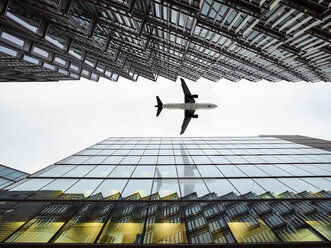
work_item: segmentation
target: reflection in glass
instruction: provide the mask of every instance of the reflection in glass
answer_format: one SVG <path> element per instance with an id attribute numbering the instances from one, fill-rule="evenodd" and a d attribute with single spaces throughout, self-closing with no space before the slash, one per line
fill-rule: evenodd
<path id="1" fill-rule="evenodd" d="M 198 167 L 200 173 L 202 176 L 203 177 L 223 177 L 222 173 L 214 166 L 216 165 L 205 165 L 203 166 L 197 166 L 197 169 Z"/>
<path id="2" fill-rule="evenodd" d="M 140 160 L 140 156 L 127 156 L 119 163 L 122 164 L 138 164 L 139 160 Z"/>
<path id="3" fill-rule="evenodd" d="M 65 192 L 64 196 L 65 198 L 72 197 L 84 198 L 89 196 L 98 186 L 102 181 L 103 180 L 91 179 L 81 179 L 75 184 Z"/>
<path id="4" fill-rule="evenodd" d="M 262 176 L 268 176 L 268 174 L 253 165 L 238 165 L 236 166 L 246 174 L 251 177 Z"/>
<path id="5" fill-rule="evenodd" d="M 108 177 L 113 178 L 130 177 L 132 173 L 135 168 L 135 166 L 117 166 L 109 175 Z"/>
<path id="6" fill-rule="evenodd" d="M 217 168 L 227 177 L 247 177 L 247 175 L 245 174 L 234 165 L 217 165 Z"/>
<path id="7" fill-rule="evenodd" d="M 149 227 L 145 235 L 144 243 L 149 244 L 178 244 L 187 243 L 186 232 L 184 223 L 154 223 L 149 226 Z"/>
<path id="8" fill-rule="evenodd" d="M 178 184 L 178 180 L 166 179 L 155 179 L 153 185 L 152 195 L 153 194 L 158 193 L 158 194 L 161 198 L 166 197 L 171 195 L 176 194 L 173 198 L 179 198 L 180 196 L 179 188 Z"/>
<path id="9" fill-rule="evenodd" d="M 12 191 L 36 191 L 43 187 L 54 180 L 55 179 L 28 179 L 28 180 L 21 184 L 9 190 Z"/>
<path id="10" fill-rule="evenodd" d="M 94 168 L 96 167 L 94 166 L 79 166 L 74 169 L 70 171 L 63 175 L 63 177 L 82 177 L 86 175 L 88 173 Z"/>
<path id="11" fill-rule="evenodd" d="M 115 167 L 116 166 L 110 166 L 112 165 L 105 166 L 99 165 L 87 174 L 86 173 L 85 177 L 107 177 L 110 173 Z"/>
<path id="12" fill-rule="evenodd" d="M 254 222 L 229 222 L 228 224 L 234 236 L 238 243 L 248 243 L 269 242 L 279 242 L 278 238 L 275 235 L 265 223 L 260 218 L 256 218 Z"/>
<path id="13" fill-rule="evenodd" d="M 251 179 L 229 179 L 229 180 L 238 190 L 242 195 L 246 194 L 250 192 L 254 193 L 258 195 L 265 193 L 265 190 L 262 188 Z"/>
<path id="14" fill-rule="evenodd" d="M 62 228 L 60 233 L 58 233 L 54 239 L 53 243 L 94 243 L 95 240 L 101 229 L 103 225 L 107 215 L 111 208 L 104 204 L 87 204 L 81 208 L 75 216 L 71 218 L 69 222 Z"/>
<path id="15" fill-rule="evenodd" d="M 79 180 L 67 179 L 55 179 L 54 181 L 44 187 L 39 191 L 32 195 L 31 198 L 33 198 L 52 199 L 57 197 L 63 193 L 66 190 L 78 181 Z"/>
<path id="16" fill-rule="evenodd" d="M 270 192 L 273 196 L 278 197 L 280 197 L 281 194 L 284 194 L 281 196 L 283 196 L 287 195 L 282 193 L 284 193 L 287 191 L 292 191 L 290 188 L 276 179 L 272 178 L 265 178 L 261 179 L 254 179 L 255 181 L 265 189 Z"/>
<path id="17" fill-rule="evenodd" d="M 218 197 L 221 197 L 225 195 L 230 193 L 234 193 L 237 195 L 239 194 L 235 188 L 230 184 L 228 180 L 224 179 L 204 179 L 205 182 L 211 193 L 216 193 Z"/>
<path id="18" fill-rule="evenodd" d="M 98 243 L 134 243 L 136 244 L 141 242 L 142 236 L 143 228 L 147 212 L 147 208 L 142 205 L 136 203 L 134 204 L 129 204 L 125 203 L 125 204 L 117 206 L 112 212 L 110 217 L 97 242 Z"/>
<path id="19" fill-rule="evenodd" d="M 156 169 L 155 173 L 155 177 L 161 178 L 166 177 L 177 177 L 177 173 L 176 168 L 173 164 L 172 166 L 157 166 Z"/>
<path id="20" fill-rule="evenodd" d="M 155 166 L 137 166 L 132 175 L 132 177 L 154 177 Z"/>
<path id="21" fill-rule="evenodd" d="M 71 170 L 77 166 L 65 165 L 57 165 L 53 167 L 52 167 L 48 170 L 41 174 L 37 176 L 39 177 L 58 177 Z"/>
<path id="22" fill-rule="evenodd" d="M 299 178 L 279 178 L 278 180 L 287 185 L 294 190 L 299 193 L 306 191 L 307 192 L 311 192 L 315 193 L 320 191 L 322 190 L 304 181 Z"/>
<path id="23" fill-rule="evenodd" d="M 121 193 L 128 180 L 127 179 L 121 180 L 123 179 L 110 179 L 108 180 L 104 180 L 102 184 L 93 192 L 93 199 L 97 198 L 102 199 L 117 199 L 120 197 L 120 193 Z"/>
<path id="24" fill-rule="evenodd" d="M 139 164 L 156 164 L 157 160 L 157 156 L 144 156 L 140 159 Z"/>
<path id="25" fill-rule="evenodd" d="M 190 195 L 191 193 L 193 198 L 200 197 L 201 197 L 209 193 L 209 192 L 206 186 L 203 181 L 204 180 L 198 179 L 180 179 L 179 181 L 182 197 L 183 197 Z"/>
<path id="26" fill-rule="evenodd" d="M 157 163 L 160 164 L 175 164 L 174 156 L 159 156 L 158 159 Z"/>
<path id="27" fill-rule="evenodd" d="M 124 157 L 125 156 L 109 156 L 107 159 L 102 162 L 102 164 L 119 164 L 122 160 Z"/>
<path id="28" fill-rule="evenodd" d="M 17 232 L 9 238 L 6 242 L 15 243 L 19 243 L 23 242 L 28 243 L 44 243 L 48 242 L 51 238 L 61 227 L 64 223 L 64 219 L 59 216 L 55 216 L 61 219 L 53 218 L 45 216 L 39 216 L 34 218 L 28 222 Z"/>
<path id="29" fill-rule="evenodd" d="M 196 166 L 194 165 L 177 165 L 178 177 L 201 177 L 198 171 Z"/>
<path id="30" fill-rule="evenodd" d="M 105 160 L 105 159 L 109 157 L 107 156 L 94 156 L 89 159 L 83 162 L 82 164 L 99 164 Z"/>
<path id="31" fill-rule="evenodd" d="M 127 197 L 132 195 L 136 193 L 139 200 L 141 197 L 145 197 L 150 195 L 152 184 L 153 180 L 148 180 L 140 179 L 142 180 L 136 179 L 130 179 L 122 194 L 123 197 Z"/>

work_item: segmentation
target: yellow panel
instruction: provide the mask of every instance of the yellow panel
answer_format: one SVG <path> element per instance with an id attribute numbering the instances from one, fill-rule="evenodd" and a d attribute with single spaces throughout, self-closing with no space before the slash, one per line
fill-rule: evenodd
<path id="1" fill-rule="evenodd" d="M 138 237 L 138 236 L 142 234 L 142 231 L 143 227 L 142 223 L 112 223 L 110 219 L 97 242 L 100 243 L 134 243 Z"/>
<path id="2" fill-rule="evenodd" d="M 74 222 L 71 222 L 61 233 L 55 240 L 54 243 L 93 243 L 95 240 L 97 236 L 103 225 L 103 223 L 92 223 L 86 222 L 71 224 Z"/>
<path id="3" fill-rule="evenodd" d="M 185 224 L 181 223 L 157 223 L 153 224 L 150 231 L 147 231 L 145 236 L 144 243 L 163 244 L 172 244 L 183 243 L 187 243 Z"/>
<path id="4" fill-rule="evenodd" d="M 2 241 L 9 235 L 16 230 L 26 222 L 0 222 L 0 242 Z"/>
<path id="5" fill-rule="evenodd" d="M 275 235 L 270 229 L 262 220 L 258 218 L 258 222 L 254 223 L 246 222 L 229 222 L 228 224 L 234 236 L 238 243 L 264 242 L 279 242 L 278 238 Z"/>
<path id="6" fill-rule="evenodd" d="M 321 234 L 330 241 L 331 241 L 331 222 L 325 223 L 327 222 L 317 221 L 306 221 L 306 222 Z"/>
<path id="7" fill-rule="evenodd" d="M 49 221 L 51 220 L 34 218 L 34 219 L 30 221 L 22 228 L 9 238 L 6 242 L 27 242 L 44 243 L 48 242 L 51 238 L 61 227 L 64 223 L 65 222 L 53 222 Z"/>
<path id="8" fill-rule="evenodd" d="M 286 231 L 286 230 L 283 232 L 278 234 L 280 238 L 284 241 L 289 242 L 302 242 L 319 241 L 323 241 L 312 232 L 307 228 L 299 228 L 294 231 L 296 232 L 288 233 Z"/>

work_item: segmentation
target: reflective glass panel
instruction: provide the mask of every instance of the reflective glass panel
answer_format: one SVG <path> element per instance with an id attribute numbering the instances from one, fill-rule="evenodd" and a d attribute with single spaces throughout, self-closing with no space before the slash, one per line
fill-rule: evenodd
<path id="1" fill-rule="evenodd" d="M 144 179 L 138 180 L 130 179 L 122 194 L 123 197 L 127 197 L 132 195 L 136 193 L 139 200 L 141 197 L 145 197 L 150 195 L 152 184 L 153 180 L 146 180 Z"/>
<path id="2" fill-rule="evenodd" d="M 182 197 L 185 197 L 191 195 L 192 198 L 202 197 L 210 192 L 208 190 L 202 179 L 180 179 L 179 181 Z"/>
<path id="3" fill-rule="evenodd" d="M 137 166 L 132 175 L 132 177 L 154 177 L 155 167 L 157 166 Z"/>
<path id="4" fill-rule="evenodd" d="M 62 175 L 67 172 L 76 167 L 77 166 L 65 165 L 57 165 L 50 168 L 50 169 L 44 172 L 37 176 L 40 177 L 58 177 Z"/>
<path id="5" fill-rule="evenodd" d="M 120 194 L 123 190 L 128 181 L 127 179 L 107 179 L 109 180 L 104 180 L 101 184 L 93 193 L 94 199 L 97 194 L 100 198 L 101 199 L 118 199 L 120 196 Z"/>
<path id="6" fill-rule="evenodd" d="M 153 185 L 152 195 L 153 194 L 158 193 L 159 195 L 159 197 L 163 198 L 169 196 L 173 196 L 170 198 L 179 198 L 180 196 L 179 188 L 178 184 L 178 180 L 166 179 L 155 179 Z"/>
<path id="7" fill-rule="evenodd" d="M 64 195 L 66 198 L 70 197 L 74 197 L 83 198 L 88 197 L 98 186 L 102 181 L 103 180 L 91 179 L 81 179 L 79 181 L 66 191 Z"/>
<path id="8" fill-rule="evenodd" d="M 85 177 L 107 177 L 111 171 L 116 167 L 114 166 L 109 165 L 107 166 L 102 166 L 100 165 L 96 167 L 91 171 L 87 174 L 86 173 Z"/>
<path id="9" fill-rule="evenodd" d="M 135 166 L 117 166 L 109 175 L 108 177 L 112 178 L 129 177 L 130 177 L 132 173 L 135 168 Z"/>
<path id="10" fill-rule="evenodd" d="M 176 168 L 173 164 L 173 166 L 157 166 L 156 169 L 155 173 L 155 177 L 163 178 L 164 177 L 177 177 L 177 173 Z"/>
<path id="11" fill-rule="evenodd" d="M 63 175 L 63 177 L 82 177 L 89 173 L 94 167 L 95 169 L 95 166 L 79 166 L 77 167 Z"/>

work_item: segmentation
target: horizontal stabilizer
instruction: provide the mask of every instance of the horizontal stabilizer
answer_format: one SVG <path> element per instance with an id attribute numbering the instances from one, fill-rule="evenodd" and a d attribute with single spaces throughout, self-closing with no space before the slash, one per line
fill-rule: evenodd
<path id="1" fill-rule="evenodd" d="M 162 107 L 158 107 L 156 116 L 158 117 L 160 114 L 163 108 Z"/>

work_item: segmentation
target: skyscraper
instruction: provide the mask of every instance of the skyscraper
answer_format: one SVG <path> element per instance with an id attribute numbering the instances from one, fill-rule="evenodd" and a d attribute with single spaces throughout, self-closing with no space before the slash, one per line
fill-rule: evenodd
<path id="1" fill-rule="evenodd" d="M 300 136 L 263 136 L 255 137 L 132 138 L 109 138 L 50 166 L 2 190 L 0 196 L 0 245 L 22 247 L 39 243 L 48 243 L 50 247 L 58 245 L 65 247 L 69 244 L 94 244 L 115 246 L 122 243 L 129 246 L 153 244 L 158 245 L 168 244 L 177 245 L 194 244 L 205 245 L 218 244 L 227 247 L 236 247 L 248 244 L 253 247 L 329 247 L 331 238 L 331 200 L 330 196 L 331 184 L 331 142 Z"/>
<path id="2" fill-rule="evenodd" d="M 117 81 L 119 76 L 135 81 L 139 76 L 155 81 L 161 76 L 174 81 L 180 76 L 196 81 L 202 77 L 214 81 L 218 81 L 223 78 L 233 81 L 244 79 L 256 82 L 263 79 L 274 82 L 283 80 L 292 82 L 303 81 L 331 81 L 330 44 L 331 13 L 329 1 L 325 0 L 241 0 L 116 0 L 112 1 L 92 0 L 8 0 L 0 2 L 0 23 L 1 27 L 0 48 L 1 81 L 42 81 L 75 80 L 82 77 L 97 81 L 102 77 Z"/>

